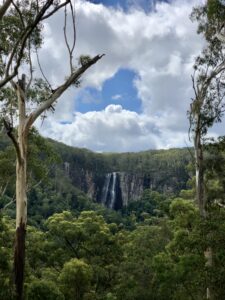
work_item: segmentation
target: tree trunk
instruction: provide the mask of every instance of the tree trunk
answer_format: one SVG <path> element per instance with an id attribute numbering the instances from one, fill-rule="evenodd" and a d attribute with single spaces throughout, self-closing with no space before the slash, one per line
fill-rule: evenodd
<path id="1" fill-rule="evenodd" d="M 16 182 L 16 234 L 15 241 L 14 264 L 15 280 L 17 300 L 22 300 L 23 290 L 24 275 L 25 255 L 25 239 L 26 233 L 27 211 L 27 206 L 26 183 L 26 158 L 25 155 L 20 163 L 17 159 L 17 168 L 16 173 L 17 177 Z"/>
<path id="2" fill-rule="evenodd" d="M 196 124 L 194 140 L 195 155 L 196 181 L 196 199 L 198 207 L 199 207 L 200 214 L 205 220 L 207 217 L 206 200 L 205 196 L 204 179 L 204 170 L 203 161 L 204 163 L 203 148 L 201 140 L 200 116 L 199 112 L 196 116 Z M 213 264 L 213 252 L 211 247 L 209 247 L 204 251 L 204 255 L 206 260 L 206 266 L 207 268 L 211 268 Z M 210 299 L 211 300 L 213 299 L 212 292 L 209 286 L 206 289 L 206 299 Z"/>
<path id="3" fill-rule="evenodd" d="M 200 212 L 201 216 L 206 217 L 206 207 L 204 191 L 204 177 L 203 158 L 203 148 L 201 142 L 201 137 L 200 130 L 197 126 L 195 133 L 194 143 L 195 153 L 195 161 L 196 167 L 195 165 L 196 173 L 196 199 Z"/>
<path id="4" fill-rule="evenodd" d="M 27 133 L 25 130 L 26 113 L 25 98 L 25 76 L 22 79 L 16 87 L 17 97 L 18 101 L 19 115 L 18 136 L 17 143 L 17 154 L 16 177 L 16 232 L 15 241 L 14 264 L 16 295 L 16 300 L 22 300 L 23 298 L 24 267 L 25 263 L 25 238 L 26 234 L 27 212 Z"/>
<path id="5" fill-rule="evenodd" d="M 206 261 L 206 267 L 211 268 L 213 264 L 213 252 L 211 247 L 208 247 L 206 251 L 205 250 L 204 254 Z M 212 292 L 210 288 L 208 287 L 207 286 L 206 295 L 206 299 L 210 299 L 212 300 L 213 298 Z"/>

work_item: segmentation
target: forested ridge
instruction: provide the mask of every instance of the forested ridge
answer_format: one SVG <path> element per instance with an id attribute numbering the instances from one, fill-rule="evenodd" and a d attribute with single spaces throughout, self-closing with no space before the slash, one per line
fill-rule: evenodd
<path id="1" fill-rule="evenodd" d="M 74 54 L 76 39 L 76 13 L 73 1 L 44 1 L 28 0 L 16 1 L 6 0 L 0 2 L 0 192 L 0 299 L 5 300 L 106 300 L 220 300 L 225 298 L 225 137 L 210 136 L 210 128 L 223 121 L 225 109 L 225 5 L 223 0 L 209 0 L 192 9 L 191 19 L 198 24 L 198 32 L 204 40 L 204 48 L 195 59 L 190 85 L 194 92 L 187 115 L 189 120 L 189 138 L 194 147 L 180 149 L 152 150 L 135 153 L 96 153 L 89 150 L 70 147 L 41 136 L 34 125 L 37 119 L 44 123 L 48 113 L 54 113 L 57 102 L 64 101 L 62 95 L 71 87 L 78 88 L 82 85 L 81 77 L 96 64 L 104 59 L 104 53 L 93 56 L 81 55 L 75 61 Z M 44 44 L 44 22 L 63 10 L 64 16 L 63 37 L 68 56 L 68 74 L 53 86 L 46 76 L 39 59 L 39 51 Z M 69 38 L 68 23 L 71 27 Z"/>
<path id="2" fill-rule="evenodd" d="M 87 193 L 89 183 L 86 177 L 93 177 L 93 182 L 104 181 L 105 174 L 115 171 L 134 175 L 138 177 L 148 178 L 149 176 L 156 181 L 157 185 L 151 187 L 153 191 L 163 192 L 163 187 L 171 183 L 170 188 L 166 190 L 168 195 L 178 195 L 180 191 L 188 186 L 188 181 L 192 175 L 192 170 L 186 166 L 193 160 L 193 150 L 187 148 L 181 149 L 159 150 L 153 150 L 136 153 L 97 153 L 84 149 L 74 148 L 52 140 L 43 138 L 35 130 L 31 134 L 29 149 L 30 151 L 28 162 L 31 168 L 31 171 L 28 177 L 28 191 L 30 202 L 28 209 L 28 213 L 35 214 L 35 219 L 40 219 L 45 218 L 55 212 L 78 207 L 83 205 L 81 200 L 79 204 L 79 197 L 86 199 L 91 205 L 101 204 L 94 193 L 92 198 Z M 0 155 L 2 168 L 0 172 L 2 188 L 1 207 L 13 216 L 15 213 L 15 198 L 15 152 L 6 135 L 2 134 L 1 136 Z M 136 202 L 137 199 L 131 199 L 130 202 Z M 144 189 L 150 188 L 147 184 Z"/>
<path id="3" fill-rule="evenodd" d="M 25 295 L 26 299 L 204 299 L 206 282 L 211 283 L 216 299 L 224 299 L 224 266 L 225 260 L 224 243 L 225 209 L 216 203 L 210 206 L 208 219 L 203 221 L 193 201 L 194 189 L 193 173 L 194 165 L 190 163 L 185 166 L 189 170 L 190 178 L 188 184 L 189 188 L 176 194 L 163 194 L 152 190 L 146 189 L 140 199 L 131 203 L 120 211 L 114 211 L 94 202 L 69 182 L 69 178 L 59 179 L 57 183 L 54 178 L 48 178 L 48 184 L 42 182 L 31 191 L 29 195 L 30 202 L 28 211 L 29 221 L 26 245 L 26 262 Z M 1 211 L 1 272 L 0 282 L 1 288 L 1 299 L 13 299 L 12 262 L 12 254 L 14 219 L 15 210 L 13 203 Z M 216 194 L 218 202 L 224 197 L 225 167 L 225 144 L 223 140 L 218 144 L 208 145 L 206 156 L 207 178 L 207 192 L 209 199 L 214 199 Z M 204 249 L 206 244 L 212 246 L 215 254 L 213 267 L 209 270 L 205 264 Z M 1 199 L 1 208 L 11 200 L 7 192 Z M 36 135 L 42 146 L 49 142 Z M 41 175 L 45 170 L 44 162 L 49 166 L 42 156 L 43 161 Z M 60 159 L 56 158 L 54 164 L 62 165 Z M 1 177 L 1 183 L 6 179 L 5 175 Z M 51 149 L 51 153 L 57 153 L 48 145 Z M 202 238 L 207 234 L 207 240 Z M 75 150 L 81 152 L 86 150 Z"/>

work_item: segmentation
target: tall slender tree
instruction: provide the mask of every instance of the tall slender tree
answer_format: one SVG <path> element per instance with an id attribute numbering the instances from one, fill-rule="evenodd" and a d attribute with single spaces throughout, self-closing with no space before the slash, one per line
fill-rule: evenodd
<path id="1" fill-rule="evenodd" d="M 18 300 L 23 299 L 24 266 L 25 264 L 25 242 L 27 218 L 27 165 L 28 143 L 29 133 L 35 121 L 44 113 L 48 110 L 54 110 L 54 105 L 63 93 L 72 85 L 77 85 L 82 74 L 96 62 L 101 59 L 102 55 L 98 55 L 92 58 L 85 56 L 80 57 L 80 65 L 75 67 L 73 61 L 73 55 L 76 37 L 75 18 L 74 8 L 70 0 L 63 2 L 50 0 L 46 1 L 27 1 L 17 1 L 5 2 L 0 9 L 1 14 L 0 23 L 1 42 L 0 57 L 0 85 L 1 115 L 5 129 L 15 148 L 17 160 L 16 163 L 16 229 L 14 261 L 16 296 Z M 32 51 L 38 51 L 43 41 L 42 33 L 43 21 L 50 17 L 57 11 L 64 7 L 64 30 L 65 44 L 69 54 L 69 59 L 70 73 L 62 84 L 53 89 L 45 75 L 40 65 L 39 58 L 38 62 L 43 78 L 34 78 L 33 68 Z M 69 15 L 72 18 L 73 38 L 72 44 L 68 43 L 67 32 L 67 21 Z M 22 65 L 24 70 L 27 64 L 29 71 L 27 74 L 19 70 Z M 68 7 L 70 14 L 67 13 Z"/>
<path id="2" fill-rule="evenodd" d="M 193 134 L 196 168 L 196 199 L 202 216 L 206 216 L 206 211 L 207 201 L 204 189 L 204 139 L 208 132 L 209 128 L 213 126 L 216 122 L 220 122 L 224 111 L 225 81 L 224 82 L 225 70 L 225 62 L 224 45 L 218 37 L 218 33 L 220 32 L 223 23 L 214 12 L 215 8 L 217 13 L 222 10 L 225 15 L 225 7 L 216 0 L 210 0 L 206 5 L 194 9 L 193 12 L 192 17 L 199 22 L 198 32 L 203 33 L 207 43 L 206 46 L 199 57 L 197 57 L 194 67 L 194 72 L 192 79 L 194 94 L 190 108 L 189 114 L 190 128 Z M 215 3 L 217 3 L 216 9 L 215 7 Z"/>
<path id="3" fill-rule="evenodd" d="M 205 186 L 204 150 L 204 142 L 208 132 L 209 128 L 213 126 L 216 122 L 220 122 L 224 112 L 225 86 L 225 60 L 224 45 L 221 37 L 224 26 L 225 14 L 225 6 L 218 0 L 209 0 L 204 6 L 196 8 L 193 11 L 192 17 L 199 22 L 198 32 L 203 34 L 206 40 L 206 46 L 199 57 L 196 60 L 194 67 L 194 75 L 192 76 L 192 80 L 194 92 L 194 97 L 191 104 L 189 114 L 190 124 L 190 128 L 193 134 L 195 156 L 196 184 L 196 199 L 201 216 L 205 219 L 207 218 L 207 211 L 210 204 L 208 201 Z M 208 246 L 205 252 L 206 264 L 207 267 L 211 267 L 213 262 L 213 252 L 211 246 Z M 212 287 L 211 289 L 209 283 L 207 286 L 206 299 L 213 299 Z"/>

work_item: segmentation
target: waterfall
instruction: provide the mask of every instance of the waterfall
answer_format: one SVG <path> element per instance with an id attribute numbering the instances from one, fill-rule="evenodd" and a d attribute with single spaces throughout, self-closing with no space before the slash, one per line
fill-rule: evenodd
<path id="1" fill-rule="evenodd" d="M 64 162 L 64 167 L 66 175 L 69 176 L 70 172 L 70 163 L 68 162 Z"/>
<path id="2" fill-rule="evenodd" d="M 102 192 L 101 200 L 101 204 L 102 202 L 105 206 L 107 203 L 107 198 L 109 190 L 109 186 L 111 177 L 111 173 L 107 173 L 109 174 L 106 174 L 106 176 Z"/>
<path id="3" fill-rule="evenodd" d="M 109 208 L 113 209 L 115 204 L 116 196 L 116 185 L 117 173 L 115 172 L 113 172 L 111 176 L 112 177 L 112 181 L 110 195 L 111 195 L 109 204 Z"/>
<path id="4" fill-rule="evenodd" d="M 103 188 L 102 188 L 100 200 L 102 204 L 104 204 L 106 207 L 117 210 L 118 209 L 122 208 L 122 198 L 120 186 L 120 179 L 119 172 L 113 172 L 105 175 L 105 178 Z"/>

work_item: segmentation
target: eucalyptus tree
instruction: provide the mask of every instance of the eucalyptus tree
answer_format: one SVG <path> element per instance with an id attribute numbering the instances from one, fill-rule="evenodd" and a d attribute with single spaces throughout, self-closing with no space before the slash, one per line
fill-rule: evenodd
<path id="1" fill-rule="evenodd" d="M 20 65 L 24 60 L 28 47 L 32 39 L 33 45 L 38 43 L 38 39 L 40 43 L 41 23 L 50 17 L 62 8 L 69 4 L 71 0 L 66 0 L 61 3 L 57 0 L 37 1 L 21 1 L 5 0 L 0 7 L 0 31 L 1 35 L 0 54 L 0 88 L 4 86 L 16 76 L 18 75 Z M 34 36 L 36 36 L 36 41 L 34 41 Z"/>
<path id="2" fill-rule="evenodd" d="M 222 35 L 225 19 L 225 6 L 218 0 L 209 0 L 207 4 L 201 7 L 196 8 L 193 10 L 192 17 L 198 21 L 198 33 L 202 33 L 204 36 L 206 41 L 206 45 L 200 56 L 196 59 L 194 67 L 194 73 L 192 79 L 194 94 L 190 108 L 189 114 L 190 126 L 193 136 L 195 153 L 196 179 L 196 199 L 202 216 L 206 216 L 207 204 L 207 198 L 205 194 L 204 181 L 204 154 L 203 150 L 204 146 L 204 140 L 208 132 L 209 128 L 213 126 L 216 122 L 220 122 L 224 112 L 225 80 L 225 49 L 224 44 L 218 36 Z"/>
<path id="3" fill-rule="evenodd" d="M 102 57 L 102 55 L 98 55 L 92 58 L 85 56 L 80 57 L 80 65 L 74 67 L 73 58 L 76 37 L 75 18 L 75 12 L 71 0 L 65 0 L 64 2 L 51 0 L 46 1 L 38 0 L 34 0 L 28 1 L 24 0 L 22 1 L 6 1 L 0 8 L 1 15 L 0 22 L 0 34 L 1 38 L 0 57 L 0 90 L 1 118 L 6 131 L 14 146 L 16 153 L 16 230 L 14 260 L 15 283 L 17 299 L 22 299 L 23 295 L 24 268 L 25 260 L 25 241 L 27 217 L 27 166 L 28 144 L 29 133 L 35 121 L 49 110 L 54 111 L 54 106 L 56 102 L 65 91 L 72 85 L 77 85 L 82 74 Z M 68 63 L 70 67 L 70 72 L 64 81 L 58 86 L 53 88 L 43 71 L 39 59 L 38 63 L 43 78 L 36 78 L 33 69 L 34 62 L 32 53 L 40 48 L 44 40 L 42 30 L 44 21 L 49 18 L 56 12 L 64 7 L 64 29 L 65 46 L 68 51 Z M 73 40 L 71 44 L 68 42 L 67 29 L 67 17 L 72 17 Z"/>
<path id="4" fill-rule="evenodd" d="M 194 97 L 191 104 L 189 113 L 190 125 L 190 129 L 193 135 L 195 155 L 196 185 L 196 200 L 199 208 L 200 214 L 203 218 L 207 218 L 208 208 L 210 204 L 206 192 L 205 185 L 204 144 L 209 128 L 213 126 L 216 122 L 221 122 L 225 106 L 225 51 L 223 42 L 225 18 L 225 7 L 222 1 L 216 0 L 208 0 L 206 4 L 200 7 L 194 8 L 192 18 L 198 21 L 198 33 L 202 33 L 207 43 L 200 56 L 196 59 L 194 67 L 194 73 L 192 77 L 192 81 L 194 92 Z M 205 250 L 206 267 L 211 268 L 213 263 L 213 252 L 212 245 L 208 245 Z M 212 287 L 210 283 L 207 283 L 206 294 L 207 299 L 213 299 Z"/>

